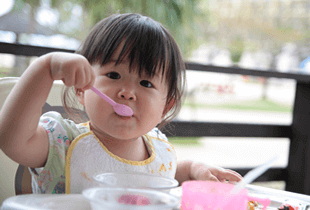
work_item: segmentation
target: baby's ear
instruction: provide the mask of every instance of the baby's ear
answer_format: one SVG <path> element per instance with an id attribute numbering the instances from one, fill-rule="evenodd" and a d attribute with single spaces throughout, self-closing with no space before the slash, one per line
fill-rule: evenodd
<path id="1" fill-rule="evenodd" d="M 165 108 L 163 112 L 162 118 L 166 117 L 165 116 L 171 109 L 175 104 L 175 98 L 172 98 L 170 102 L 166 104 Z"/>
<path id="2" fill-rule="evenodd" d="M 84 97 L 84 91 L 80 89 L 76 89 L 75 87 L 76 94 L 79 101 L 83 106 L 85 106 Z"/>

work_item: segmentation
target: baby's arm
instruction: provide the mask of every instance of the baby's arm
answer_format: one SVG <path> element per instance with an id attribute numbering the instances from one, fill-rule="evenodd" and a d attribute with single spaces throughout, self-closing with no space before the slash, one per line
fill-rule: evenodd
<path id="1" fill-rule="evenodd" d="M 0 147 L 6 155 L 15 161 L 23 165 L 31 167 L 41 167 L 45 164 L 48 154 L 48 137 L 46 131 L 40 126 L 38 126 L 39 119 L 42 113 L 42 108 L 46 101 L 52 86 L 54 80 L 63 80 L 66 86 L 74 86 L 78 88 L 88 89 L 93 85 L 95 77 L 91 67 L 87 60 L 81 55 L 66 53 L 50 53 L 40 57 L 33 63 L 29 66 L 11 92 L 5 102 L 0 113 Z"/>
<path id="2" fill-rule="evenodd" d="M 220 181 L 224 181 L 228 180 L 231 182 L 237 182 L 241 181 L 242 177 L 241 175 L 234 171 L 228 169 L 224 169 L 220 167 L 210 166 L 200 163 L 196 163 L 192 161 L 179 161 L 177 167 L 175 178 L 178 180 L 180 185 L 185 181 L 192 180 L 199 180 Z"/>

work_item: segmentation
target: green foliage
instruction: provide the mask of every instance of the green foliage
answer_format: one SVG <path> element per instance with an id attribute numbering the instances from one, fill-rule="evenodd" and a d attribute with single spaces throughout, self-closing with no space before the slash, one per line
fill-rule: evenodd
<path id="1" fill-rule="evenodd" d="M 293 107 L 286 105 L 280 104 L 276 102 L 266 99 L 260 99 L 258 100 L 244 101 L 232 103 L 220 104 L 214 104 L 216 105 L 210 104 L 195 104 L 193 107 L 193 104 L 189 102 L 185 102 L 185 104 L 184 105 L 189 107 L 196 108 L 217 109 L 225 109 L 236 110 L 253 111 L 257 111 L 278 112 L 292 112 Z"/>
<path id="2" fill-rule="evenodd" d="M 25 4 L 25 3 L 29 4 L 32 8 L 35 8 L 39 6 L 41 2 L 39 1 L 41 0 L 16 0 L 15 3 L 15 5 L 19 7 Z"/>
<path id="3" fill-rule="evenodd" d="M 8 77 L 9 75 L 10 68 L 0 67 L 0 78 L 4 77 Z"/>
<path id="4" fill-rule="evenodd" d="M 15 0 L 15 4 L 16 6 L 17 2 L 25 3 L 29 4 L 32 8 L 36 8 L 40 6 L 41 4 L 41 0 Z M 61 3 L 65 2 L 62 0 L 50 0 L 51 6 L 54 7 L 58 7 Z"/>
<path id="5" fill-rule="evenodd" d="M 169 142 L 174 145 L 189 146 L 200 146 L 201 144 L 200 137 L 169 137 Z"/>
<path id="6" fill-rule="evenodd" d="M 24 7 L 25 3 L 29 3 L 24 0 L 15 0 L 14 5 L 12 10 L 15 11 L 22 11 L 20 10 Z"/>
<path id="7" fill-rule="evenodd" d="M 80 29 L 69 34 L 67 34 L 81 40 L 86 36 L 88 31 L 99 21 L 108 16 L 115 13 L 139 13 L 148 16 L 161 23 L 171 32 L 179 46 L 185 58 L 187 57 L 198 44 L 198 35 L 203 33 L 200 32 L 201 27 L 195 22 L 203 20 L 206 24 L 207 13 L 202 11 L 199 7 L 201 0 L 112 0 L 69 0 L 65 1 L 61 0 L 50 0 L 51 6 L 59 11 L 61 21 L 68 20 L 71 11 L 65 11 L 64 6 L 70 2 L 73 4 L 77 4 L 83 7 L 84 11 L 83 23 Z M 41 0 L 16 0 L 22 3 L 26 3 L 30 4 L 36 10 L 40 5 Z"/>
<path id="8" fill-rule="evenodd" d="M 78 0 L 83 4 L 85 9 L 87 12 L 90 22 L 92 26 L 99 21 L 113 13 L 138 13 L 146 15 L 163 24 L 172 34 L 185 56 L 192 50 L 195 45 L 197 38 L 197 34 L 199 34 L 199 27 L 195 27 L 194 23 L 196 18 L 197 17 L 201 18 L 204 14 L 198 7 L 199 0 L 146 0 L 119 0 L 115 1 L 105 0 L 96 1 Z"/>
<path id="9" fill-rule="evenodd" d="M 231 55 L 232 61 L 236 63 L 239 62 L 239 61 L 244 50 L 244 42 L 242 38 L 243 37 L 238 36 L 238 37 L 231 41 L 230 45 L 229 46 L 229 50 L 231 53 Z"/>

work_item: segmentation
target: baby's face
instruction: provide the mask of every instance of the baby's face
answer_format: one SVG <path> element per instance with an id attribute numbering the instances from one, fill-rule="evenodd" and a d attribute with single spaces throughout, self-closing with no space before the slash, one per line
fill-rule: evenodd
<path id="1" fill-rule="evenodd" d="M 98 64 L 92 66 L 96 74 L 96 80 L 94 86 L 107 95 L 117 103 L 124 104 L 130 107 L 134 113 L 132 117 L 126 117 L 116 114 L 112 106 L 90 90 L 85 91 L 82 102 L 90 119 L 90 122 L 93 130 L 109 138 L 123 140 L 137 138 L 147 133 L 159 123 L 161 122 L 166 103 L 167 91 L 167 85 L 161 74 L 156 75 L 152 78 L 150 78 L 145 75 L 140 76 L 133 70 L 129 73 L 129 60 L 125 59 L 119 64 L 115 66 L 116 61 L 122 48 L 121 44 L 112 56 L 110 60 L 107 64 L 101 66 Z"/>

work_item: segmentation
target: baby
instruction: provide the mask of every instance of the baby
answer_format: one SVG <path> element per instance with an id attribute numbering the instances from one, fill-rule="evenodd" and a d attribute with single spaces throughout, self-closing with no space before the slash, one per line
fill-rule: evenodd
<path id="1" fill-rule="evenodd" d="M 181 161 L 177 162 L 175 150 L 166 137 L 159 129 L 176 116 L 179 110 L 185 85 L 185 66 L 179 48 L 171 35 L 160 23 L 139 14 L 117 14 L 108 17 L 99 22 L 92 30 L 76 53 L 53 52 L 42 56 L 37 59 L 29 66 L 11 92 L 2 108 L 0 116 L 0 147 L 8 157 L 20 164 L 29 167 L 32 177 L 33 193 L 80 193 L 84 189 L 95 186 L 92 176 L 99 173 L 124 171 L 137 172 L 143 172 L 177 179 L 181 183 L 188 180 L 205 180 L 238 182 L 243 178 L 236 172 L 218 167 L 214 167 L 190 161 Z M 71 119 L 76 119 L 75 109 L 76 105 L 82 105 L 89 118 L 82 121 L 64 119 L 58 112 L 47 112 L 41 116 L 43 106 L 49 94 L 54 80 L 62 80 L 67 87 L 63 97 L 63 102 Z M 121 116 L 114 111 L 110 105 L 89 89 L 94 86 L 118 103 L 127 105 L 134 111 L 132 116 Z"/>

